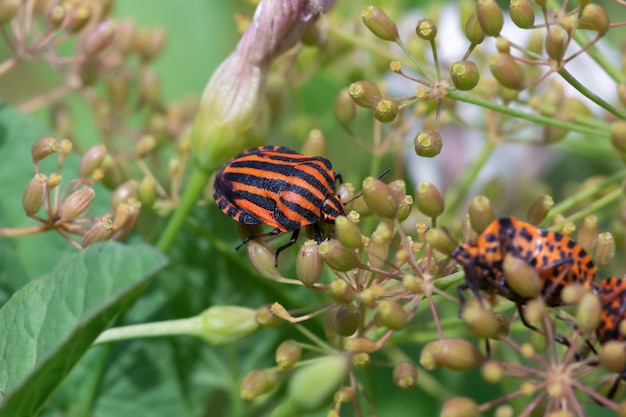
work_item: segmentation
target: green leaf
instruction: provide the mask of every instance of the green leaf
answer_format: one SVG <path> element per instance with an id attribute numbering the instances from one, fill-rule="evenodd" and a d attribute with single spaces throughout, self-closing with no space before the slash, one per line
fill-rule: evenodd
<path id="1" fill-rule="evenodd" d="M 98 334 L 145 289 L 150 277 L 166 265 L 165 257 L 153 248 L 144 245 L 128 246 L 113 242 L 104 242 L 87 248 L 63 259 L 51 273 L 24 286 L 0 310 L 0 352 L 4 352 L 0 360 L 0 389 L 4 394 L 0 407 L 0 416 L 35 415 L 50 395 L 89 347 Z"/>

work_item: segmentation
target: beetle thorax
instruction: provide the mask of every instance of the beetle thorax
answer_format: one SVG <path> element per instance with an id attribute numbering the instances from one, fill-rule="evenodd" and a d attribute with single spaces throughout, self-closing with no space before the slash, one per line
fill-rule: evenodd
<path id="1" fill-rule="evenodd" d="M 333 223 L 338 216 L 345 216 L 345 208 L 343 203 L 337 195 L 333 194 L 326 199 L 323 204 L 321 210 L 322 220 L 328 222 Z"/>

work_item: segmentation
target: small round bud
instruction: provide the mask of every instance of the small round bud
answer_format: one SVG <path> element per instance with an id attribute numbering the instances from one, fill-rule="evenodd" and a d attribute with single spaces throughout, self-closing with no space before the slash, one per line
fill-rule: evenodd
<path id="1" fill-rule="evenodd" d="M 597 216 L 593 215 L 589 215 L 584 218 L 581 226 L 578 231 L 577 238 L 577 242 L 589 253 L 595 247 L 597 240 L 599 228 Z"/>
<path id="2" fill-rule="evenodd" d="M 385 261 L 388 257 L 390 245 L 390 241 L 383 237 L 382 238 L 380 233 L 374 232 L 370 237 L 367 247 L 368 262 L 371 267 L 377 268 L 381 268 L 385 263 Z"/>
<path id="3" fill-rule="evenodd" d="M 528 29 L 533 27 L 535 19 L 535 15 L 532 3 L 528 0 L 511 0 L 510 2 L 509 11 L 511 18 L 515 25 L 523 29 Z"/>
<path id="4" fill-rule="evenodd" d="M 103 217 L 96 220 L 83 236 L 81 243 L 81 246 L 84 248 L 92 244 L 108 240 L 111 237 L 113 229 L 113 223 L 109 217 Z"/>
<path id="5" fill-rule="evenodd" d="M 364 369 L 368 368 L 371 364 L 371 359 L 369 354 L 367 353 L 357 353 L 351 356 L 352 365 L 357 369 Z"/>
<path id="6" fill-rule="evenodd" d="M 275 355 L 275 359 L 277 364 L 279 368 L 284 369 L 290 369 L 300 360 L 302 352 L 302 345 L 294 340 L 289 339 L 282 342 L 277 349 Z"/>
<path id="7" fill-rule="evenodd" d="M 63 23 L 67 16 L 66 10 L 64 6 L 60 4 L 58 4 L 49 8 L 46 13 L 46 19 L 49 25 L 53 28 L 59 28 Z"/>
<path id="8" fill-rule="evenodd" d="M 30 181 L 26 188 L 23 196 L 22 205 L 27 215 L 32 216 L 38 212 L 44 204 L 47 192 L 47 183 L 48 179 L 46 175 L 41 173 L 35 175 Z"/>
<path id="9" fill-rule="evenodd" d="M 124 171 L 121 166 L 108 152 L 105 156 L 101 166 L 104 174 L 102 181 L 103 185 L 108 189 L 112 190 L 119 186 L 124 181 L 125 177 Z"/>
<path id="10" fill-rule="evenodd" d="M 585 286 L 578 284 L 572 284 L 565 286 L 561 293 L 561 298 L 564 304 L 577 304 L 581 301 L 583 297 L 589 290 L 585 288 Z"/>
<path id="11" fill-rule="evenodd" d="M 335 118 L 343 128 L 348 128 L 354 120 L 356 115 L 356 110 L 355 101 L 351 97 L 349 89 L 343 88 L 339 93 L 335 101 L 333 109 Z"/>
<path id="12" fill-rule="evenodd" d="M 383 123 L 387 123 L 391 122 L 395 120 L 398 114 L 399 110 L 398 102 L 394 99 L 389 97 L 382 97 L 376 101 L 373 107 L 373 113 L 375 118 L 379 121 Z"/>
<path id="13" fill-rule="evenodd" d="M 489 62 L 491 71 L 498 83 L 507 88 L 515 90 L 522 90 L 524 87 L 524 73 L 522 67 L 515 61 L 511 55 L 499 53 L 496 53 L 490 57 Z"/>
<path id="14" fill-rule="evenodd" d="M 351 303 L 356 297 L 356 293 L 354 289 L 345 281 L 341 279 L 336 279 L 329 285 L 329 293 L 337 303 L 344 304 Z"/>
<path id="15" fill-rule="evenodd" d="M 95 192 L 91 187 L 86 187 L 75 191 L 66 198 L 61 205 L 60 210 L 60 217 L 64 222 L 75 218 L 90 208 L 91 203 L 95 197 Z"/>
<path id="16" fill-rule="evenodd" d="M 430 41 L 434 40 L 437 34 L 437 26 L 432 20 L 427 18 L 424 18 L 419 20 L 416 26 L 416 34 L 422 39 Z"/>
<path id="17" fill-rule="evenodd" d="M 142 158 L 153 151 L 158 145 L 157 140 L 155 136 L 151 134 L 146 134 L 141 137 L 137 142 L 135 146 L 134 153 L 137 158 Z"/>
<path id="18" fill-rule="evenodd" d="M 369 108 L 373 108 L 377 101 L 382 98 L 382 94 L 378 88 L 374 83 L 364 80 L 360 80 L 362 81 L 357 81 L 351 84 L 348 89 L 349 94 L 356 104 L 362 107 Z"/>
<path id="19" fill-rule="evenodd" d="M 159 27 L 137 31 L 133 40 L 134 48 L 144 62 L 150 61 L 161 52 L 167 39 L 167 34 L 166 29 Z"/>
<path id="20" fill-rule="evenodd" d="M 356 338 L 352 339 L 346 340 L 344 347 L 346 351 L 356 353 L 370 353 L 375 352 L 378 348 L 375 342 L 365 338 Z"/>
<path id="21" fill-rule="evenodd" d="M 248 255 L 255 269 L 263 276 L 270 279 L 280 277 L 280 273 L 275 265 L 275 255 L 263 244 L 255 241 L 251 241 L 247 243 Z"/>
<path id="22" fill-rule="evenodd" d="M 146 103 L 148 106 L 153 107 L 158 106 L 161 95 L 161 85 L 160 80 L 157 74 L 153 69 L 146 67 L 141 72 L 139 79 L 139 94 L 143 103 Z"/>
<path id="23" fill-rule="evenodd" d="M 437 187 L 428 182 L 422 182 L 415 188 L 415 199 L 417 207 L 423 214 L 431 218 L 435 218 L 442 214 L 444 210 L 444 201 L 442 196 Z"/>
<path id="24" fill-rule="evenodd" d="M 417 381 L 417 376 L 418 372 L 416 366 L 411 363 L 407 362 L 401 362 L 394 366 L 393 373 L 393 381 L 395 385 L 403 389 L 410 389 L 414 387 Z"/>
<path id="25" fill-rule="evenodd" d="M 523 298 L 533 298 L 539 295 L 542 289 L 542 282 L 537 270 L 524 260 L 516 256 L 510 255 L 505 255 L 502 266 L 506 282 L 513 292 Z"/>
<path id="26" fill-rule="evenodd" d="M 49 155 L 56 152 L 59 148 L 59 144 L 57 140 L 51 137 L 42 137 L 33 144 L 31 148 L 31 152 L 32 158 L 35 163 L 43 159 Z"/>
<path id="27" fill-rule="evenodd" d="M 327 154 L 327 142 L 325 137 L 321 130 L 317 129 L 311 129 L 305 139 L 301 149 L 302 154 L 306 155 L 321 156 L 325 157 Z"/>
<path id="28" fill-rule="evenodd" d="M 357 267 L 361 264 L 354 250 L 342 246 L 339 241 L 335 239 L 331 239 L 323 242 L 318 246 L 318 251 L 328 266 L 335 270 L 345 272 L 353 269 Z"/>
<path id="29" fill-rule="evenodd" d="M 480 73 L 475 63 L 471 61 L 457 61 L 450 66 L 450 73 L 451 79 L 456 89 L 464 91 L 471 90 L 477 86 L 480 78 Z"/>
<path id="30" fill-rule="evenodd" d="M 546 195 L 542 195 L 535 200 L 530 207 L 527 214 L 527 218 L 530 224 L 535 225 L 539 225 L 546 217 L 552 207 L 554 203 L 552 196 Z"/>
<path id="31" fill-rule="evenodd" d="M 476 297 L 472 297 L 467 303 L 462 313 L 462 317 L 467 327 L 474 336 L 480 338 L 486 338 L 497 339 L 499 335 L 500 322 L 492 312 L 486 306 L 486 302 L 483 306 Z"/>
<path id="32" fill-rule="evenodd" d="M 601 303 L 597 295 L 590 293 L 585 293 L 579 303 L 576 312 L 576 316 L 577 322 L 583 332 L 592 332 L 597 328 L 600 323 L 602 308 Z"/>
<path id="33" fill-rule="evenodd" d="M 562 59 L 566 50 L 567 34 L 563 28 L 559 26 L 552 25 L 548 31 L 545 40 L 545 49 L 548 56 L 556 61 L 560 62 Z"/>
<path id="34" fill-rule="evenodd" d="M 299 280 L 307 287 L 312 287 L 319 279 L 321 277 L 323 264 L 322 258 L 318 251 L 318 244 L 313 240 L 307 240 L 300 248 L 296 260 L 296 274 Z"/>
<path id="35" fill-rule="evenodd" d="M 338 240 L 344 247 L 352 249 L 359 249 L 363 246 L 362 235 L 358 226 L 345 216 L 338 216 L 335 221 L 335 233 Z"/>
<path id="36" fill-rule="evenodd" d="M 85 153 L 81 159 L 79 171 L 79 176 L 82 178 L 88 178 L 93 175 L 94 171 L 100 168 L 107 152 L 106 146 L 102 144 L 95 146 L 91 148 Z"/>
<path id="37" fill-rule="evenodd" d="M 441 413 L 438 415 L 441 417 L 479 417 L 479 409 L 477 403 L 473 399 L 466 397 L 454 397 L 444 403 Z"/>
<path id="38" fill-rule="evenodd" d="M 626 367 L 626 347 L 624 342 L 610 340 L 602 345 L 599 352 L 599 360 L 602 367 L 612 372 L 621 373 Z"/>
<path id="39" fill-rule="evenodd" d="M 397 212 L 399 204 L 393 192 L 387 185 L 377 178 L 371 177 L 367 177 L 363 180 L 362 187 L 363 197 L 369 208 L 377 215 L 386 218 L 394 218 Z"/>
<path id="40" fill-rule="evenodd" d="M 477 13 L 472 13 L 468 19 L 466 23 L 465 32 L 468 39 L 473 45 L 477 45 L 483 42 L 486 36 L 486 35 L 479 23 Z"/>
<path id="41" fill-rule="evenodd" d="M 408 318 L 405 310 L 396 302 L 389 300 L 383 300 L 378 303 L 376 318 L 377 325 L 386 327 L 391 330 L 401 330 L 406 326 Z"/>
<path id="42" fill-rule="evenodd" d="M 471 225 L 475 232 L 479 234 L 483 232 L 490 223 L 495 219 L 494 209 L 490 200 L 484 196 L 476 196 L 471 202 L 469 208 L 469 217 Z"/>
<path id="43" fill-rule="evenodd" d="M 149 209 L 154 205 L 158 198 L 158 194 L 156 186 L 156 181 L 154 177 L 149 175 L 142 179 L 138 186 L 137 193 L 137 198 L 141 203 L 142 207 Z"/>
<path id="44" fill-rule="evenodd" d="M 604 35 L 608 31 L 610 23 L 608 15 L 602 6 L 594 3 L 585 5 L 578 21 L 578 29 L 586 29 L 598 32 L 600 36 Z"/>
<path id="45" fill-rule="evenodd" d="M 418 156 L 427 157 L 433 157 L 437 155 L 441 152 L 442 146 L 442 141 L 441 134 L 436 131 L 422 131 L 417 134 L 414 139 L 414 145 L 415 151 Z"/>
<path id="46" fill-rule="evenodd" d="M 612 123 L 610 129 L 610 133 L 611 141 L 614 147 L 622 154 L 626 153 L 626 121 L 619 120 Z"/>
<path id="47" fill-rule="evenodd" d="M 99 23 L 86 37 L 82 45 L 82 52 L 88 57 L 92 57 L 97 55 L 110 45 L 112 44 L 115 36 L 115 25 L 110 21 L 106 20 Z"/>
<path id="48" fill-rule="evenodd" d="M 459 371 L 464 371 L 471 370 L 480 363 L 482 359 L 478 350 L 473 344 L 466 340 L 457 338 L 450 338 L 448 339 L 437 340 L 428 343 L 422 348 L 420 356 L 420 364 L 427 370 L 432 370 L 440 366 L 449 369 Z"/>
<path id="49" fill-rule="evenodd" d="M 246 400 L 251 400 L 272 390 L 276 385 L 278 374 L 277 372 L 270 370 L 252 370 L 243 379 L 240 386 L 240 397 Z"/>
<path id="50" fill-rule="evenodd" d="M 255 320 L 258 325 L 262 327 L 267 328 L 274 327 L 282 323 L 282 319 L 281 319 L 276 315 L 273 312 L 270 305 L 266 304 L 257 308 L 255 312 Z"/>
<path id="51" fill-rule="evenodd" d="M 136 180 L 129 180 L 116 188 L 111 195 L 110 200 L 110 210 L 115 213 L 117 206 L 121 203 L 127 203 L 129 199 L 137 197 L 138 188 L 139 184 Z"/>
<path id="52" fill-rule="evenodd" d="M 498 383 L 502 380 L 503 374 L 503 369 L 501 365 L 497 361 L 489 360 L 484 363 L 481 368 L 481 374 L 483 378 L 486 381 L 493 384 Z"/>
<path id="53" fill-rule="evenodd" d="M 511 46 L 510 41 L 504 37 L 500 36 L 499 35 L 496 39 L 496 47 L 497 51 L 503 54 L 510 54 L 510 50 Z"/>
<path id="54" fill-rule="evenodd" d="M 362 12 L 362 19 L 365 25 L 373 34 L 381 39 L 394 42 L 398 40 L 399 38 L 398 30 L 396 25 L 383 10 L 376 6 L 366 6 Z"/>
<path id="55" fill-rule="evenodd" d="M 405 195 L 405 197 L 400 201 L 398 209 L 396 216 L 399 222 L 405 221 L 409 216 L 412 210 L 413 202 L 413 197 L 409 195 Z"/>
<path id="56" fill-rule="evenodd" d="M 488 36 L 498 36 L 503 26 L 504 20 L 503 13 L 498 3 L 494 0 L 478 0 L 476 7 L 476 14 L 480 25 L 484 32 Z"/>
<path id="57" fill-rule="evenodd" d="M 53 173 L 48 177 L 47 184 L 47 191 L 48 193 L 53 189 L 58 186 L 61 182 L 62 178 L 58 173 Z"/>
<path id="58" fill-rule="evenodd" d="M 450 234 L 446 229 L 434 228 L 435 229 L 430 229 L 427 235 L 427 240 L 429 244 L 433 246 L 436 250 L 446 255 L 450 255 L 454 251 L 458 245 L 456 241 Z"/>
<path id="59" fill-rule="evenodd" d="M 613 258 L 615 254 L 615 241 L 612 234 L 609 232 L 606 232 L 598 234 L 596 253 L 594 260 L 596 267 L 600 268 L 605 266 L 609 264 Z"/>
<path id="60" fill-rule="evenodd" d="M 91 4 L 65 3 L 64 5 L 66 8 L 67 18 L 68 18 L 65 25 L 65 29 L 70 33 L 77 33 L 81 31 L 87 24 L 91 18 L 92 14 Z"/>
<path id="61" fill-rule="evenodd" d="M 541 297 L 536 297 L 527 302 L 524 308 L 524 316 L 529 323 L 542 323 L 544 318 L 548 315 L 549 309 L 544 301 Z"/>
<path id="62" fill-rule="evenodd" d="M 362 321 L 362 317 L 359 309 L 354 303 L 350 303 L 339 306 L 334 315 L 332 323 L 337 334 L 343 337 L 350 337 L 357 331 Z"/>
<path id="63" fill-rule="evenodd" d="M 0 0 L 0 26 L 4 25 L 10 22 L 15 16 L 17 12 L 18 7 L 20 4 L 20 0 Z"/>

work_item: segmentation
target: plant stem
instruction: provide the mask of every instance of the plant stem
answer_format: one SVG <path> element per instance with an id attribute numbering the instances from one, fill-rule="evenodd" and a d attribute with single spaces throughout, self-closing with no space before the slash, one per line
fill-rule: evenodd
<path id="1" fill-rule="evenodd" d="M 566 70 L 562 68 L 557 71 L 558 74 L 577 90 L 586 97 L 607 111 L 616 116 L 622 119 L 626 119 L 626 115 L 620 112 L 615 108 L 599 96 L 594 93 L 584 85 L 581 83 Z"/>
<path id="2" fill-rule="evenodd" d="M 199 325 L 199 316 L 185 319 L 173 320 L 140 324 L 111 328 L 103 332 L 92 344 L 95 345 L 114 342 L 124 340 L 152 337 L 159 337 L 179 335 L 190 335 L 197 334 Z M 193 320 L 195 318 L 198 320 Z"/>
<path id="3" fill-rule="evenodd" d="M 15 237 L 22 236 L 31 235 L 43 232 L 55 228 L 50 224 L 38 224 L 29 226 L 9 228 L 0 228 L 0 237 Z"/>

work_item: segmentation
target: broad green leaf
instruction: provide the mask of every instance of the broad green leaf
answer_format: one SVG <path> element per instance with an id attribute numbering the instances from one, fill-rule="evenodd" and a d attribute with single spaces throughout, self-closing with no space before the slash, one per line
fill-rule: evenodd
<path id="1" fill-rule="evenodd" d="M 128 246 L 113 242 L 106 242 L 85 249 L 63 259 L 51 273 L 24 286 L 0 310 L 0 353 L 0 389 L 4 394 L 0 407 L 0 416 L 26 416 L 36 414 L 46 400 L 92 343 L 118 313 L 124 310 L 144 289 L 150 277 L 166 265 L 165 257 L 150 246 Z"/>

